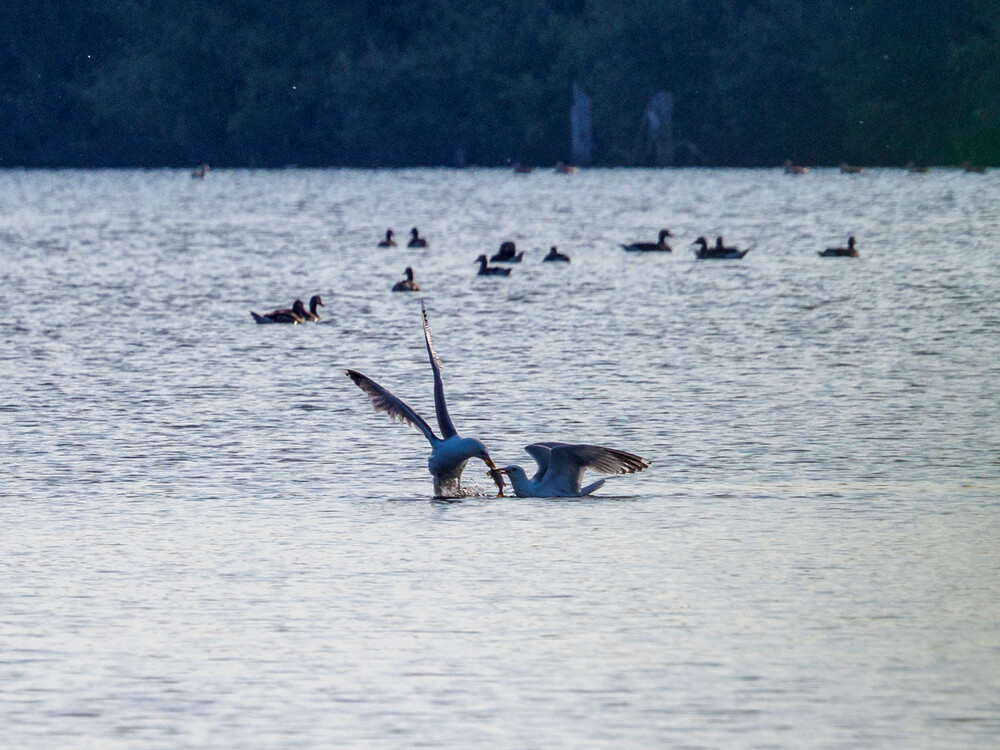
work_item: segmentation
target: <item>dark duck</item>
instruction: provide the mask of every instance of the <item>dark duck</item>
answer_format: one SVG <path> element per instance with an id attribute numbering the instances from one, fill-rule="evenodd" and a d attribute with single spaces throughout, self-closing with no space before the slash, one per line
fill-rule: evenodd
<path id="1" fill-rule="evenodd" d="M 302 300 L 296 299 L 290 309 L 278 309 L 262 315 L 255 312 L 251 311 L 251 315 L 258 324 L 269 324 L 273 323 L 288 324 L 296 324 L 306 322 L 308 313 Z"/>
<path id="2" fill-rule="evenodd" d="M 523 257 L 525 251 L 516 252 L 516 246 L 514 242 L 510 241 L 502 243 L 499 250 L 490 258 L 490 262 L 509 263 L 520 263 Z"/>
<path id="3" fill-rule="evenodd" d="M 549 251 L 548 255 L 543 258 L 543 262 L 570 262 L 570 258 L 569 256 L 558 251 L 557 246 L 552 246 Z"/>
<path id="4" fill-rule="evenodd" d="M 385 236 L 383 240 L 378 243 L 378 247 L 396 247 L 397 244 L 394 238 L 394 232 L 391 228 L 386 230 Z"/>
<path id="5" fill-rule="evenodd" d="M 488 266 L 488 260 L 485 254 L 478 256 L 475 262 L 480 265 L 477 275 L 484 276 L 509 276 L 511 272 L 511 268 L 492 267 Z"/>
<path id="6" fill-rule="evenodd" d="M 392 292 L 415 292 L 421 290 L 420 286 L 414 280 L 414 273 L 411 267 L 407 267 L 404 272 L 406 278 L 397 282 L 392 288 Z"/>
<path id="7" fill-rule="evenodd" d="M 321 295 L 313 295 L 310 299 L 308 311 L 303 311 L 302 317 L 307 321 L 317 321 L 321 319 L 317 311 L 318 306 L 325 306 L 320 296 Z"/>
<path id="8" fill-rule="evenodd" d="M 410 231 L 411 237 L 407 244 L 407 247 L 412 248 L 426 248 L 429 246 L 427 240 L 419 236 L 419 232 L 417 227 L 412 227 Z"/>
<path id="9" fill-rule="evenodd" d="M 856 237 L 850 236 L 848 240 L 847 247 L 834 247 L 828 248 L 818 253 L 822 257 L 860 257 L 856 245 Z"/>
<path id="10" fill-rule="evenodd" d="M 628 244 L 622 244 L 621 247 L 625 250 L 631 252 L 651 252 L 649 251 L 671 252 L 672 248 L 666 243 L 666 238 L 673 236 L 668 229 L 662 229 L 659 233 L 657 242 L 635 242 Z"/>

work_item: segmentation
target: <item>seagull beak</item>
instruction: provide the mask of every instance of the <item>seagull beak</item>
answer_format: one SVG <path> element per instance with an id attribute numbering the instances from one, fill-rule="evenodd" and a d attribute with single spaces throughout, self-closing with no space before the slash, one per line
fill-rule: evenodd
<path id="1" fill-rule="evenodd" d="M 496 466 L 492 460 L 488 457 L 484 459 L 484 463 L 491 469 L 494 470 L 498 470 Z"/>
<path id="2" fill-rule="evenodd" d="M 496 470 L 496 471 L 501 474 L 506 476 L 510 476 L 510 472 L 506 469 L 504 468 L 500 468 Z"/>

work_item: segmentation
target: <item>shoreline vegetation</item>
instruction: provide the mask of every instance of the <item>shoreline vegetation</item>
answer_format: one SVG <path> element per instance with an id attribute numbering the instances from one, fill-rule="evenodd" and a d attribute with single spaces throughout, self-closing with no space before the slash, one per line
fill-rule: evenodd
<path id="1" fill-rule="evenodd" d="M 440 0 L 402 0 L 398 3 L 240 0 L 117 3 L 112 0 L 43 0 L 0 5 L 0 167 L 218 167 L 398 167 L 551 165 L 772 167 L 783 165 L 1000 165 L 1000 6 L 984 2 L 949 4 L 934 0 L 841 3 L 833 0 L 644 0 L 622 4 L 604 0 L 507 0 L 487 5 Z"/>

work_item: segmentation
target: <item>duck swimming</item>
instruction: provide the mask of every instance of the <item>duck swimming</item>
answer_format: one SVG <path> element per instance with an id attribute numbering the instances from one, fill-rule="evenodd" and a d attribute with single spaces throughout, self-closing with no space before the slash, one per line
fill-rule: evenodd
<path id="1" fill-rule="evenodd" d="M 378 247 L 396 247 L 397 244 L 394 238 L 394 232 L 391 228 L 386 230 L 385 238 L 378 243 Z"/>
<path id="2" fill-rule="evenodd" d="M 789 159 L 786 159 L 784 163 L 784 170 L 786 174 L 801 175 L 809 173 L 809 168 L 804 166 L 796 165 Z"/>
<path id="3" fill-rule="evenodd" d="M 511 272 L 510 268 L 489 267 L 487 258 L 484 253 L 477 258 L 475 262 L 480 264 L 480 267 L 476 275 L 485 276 L 509 276 Z"/>
<path id="4" fill-rule="evenodd" d="M 673 236 L 668 229 L 662 229 L 659 233 L 657 243 L 647 242 L 635 242 L 627 245 L 622 243 L 621 247 L 625 250 L 631 252 L 646 252 L 651 251 L 672 252 L 672 248 L 666 243 L 665 238 Z"/>
<path id="5" fill-rule="evenodd" d="M 427 240 L 424 238 L 419 237 L 419 233 L 417 227 L 412 227 L 410 231 L 411 237 L 407 244 L 407 248 L 426 248 L 429 246 Z"/>
<path id="6" fill-rule="evenodd" d="M 856 240 L 854 236 L 850 236 L 847 247 L 838 247 L 828 248 L 818 253 L 822 257 L 860 257 L 856 247 Z"/>
<path id="7" fill-rule="evenodd" d="M 303 301 L 298 299 L 294 301 L 292 308 L 288 309 L 279 309 L 262 315 L 255 312 L 251 311 L 251 315 L 258 324 L 269 324 L 273 323 L 288 324 L 296 324 L 305 322 L 309 313 L 306 310 Z"/>
<path id="8" fill-rule="evenodd" d="M 404 272 L 405 279 L 397 282 L 392 288 L 392 292 L 410 292 L 421 291 L 420 286 L 414 280 L 414 274 L 411 267 L 407 267 Z"/>
<path id="9" fill-rule="evenodd" d="M 741 251 L 736 247 L 726 247 L 721 236 L 717 237 L 716 243 L 714 247 L 709 247 L 707 239 L 702 235 L 691 245 L 700 245 L 700 249 L 695 250 L 696 257 L 699 259 L 738 259 L 742 258 L 749 252 L 749 248 Z"/>
<path id="10" fill-rule="evenodd" d="M 524 251 L 516 252 L 516 246 L 514 242 L 510 241 L 506 241 L 501 244 L 499 251 L 490 258 L 490 262 L 515 263 L 520 263 L 523 257 Z"/>
<path id="11" fill-rule="evenodd" d="M 570 262 L 570 257 L 558 251 L 556 246 L 552 246 L 548 254 L 543 258 L 543 262 Z"/>
<path id="12" fill-rule="evenodd" d="M 302 316 L 305 321 L 317 321 L 321 319 L 317 311 L 317 306 L 325 306 L 320 296 L 321 295 L 313 295 L 310 299 L 308 311 L 304 311 Z"/>

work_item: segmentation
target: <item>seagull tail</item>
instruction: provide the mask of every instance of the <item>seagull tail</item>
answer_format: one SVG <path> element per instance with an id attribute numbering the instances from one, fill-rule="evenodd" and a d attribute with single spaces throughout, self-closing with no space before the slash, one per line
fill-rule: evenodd
<path id="1" fill-rule="evenodd" d="M 603 486 L 607 480 L 605 479 L 601 479 L 581 489 L 580 494 L 581 496 L 585 496 L 592 493 Z"/>

